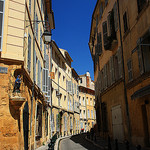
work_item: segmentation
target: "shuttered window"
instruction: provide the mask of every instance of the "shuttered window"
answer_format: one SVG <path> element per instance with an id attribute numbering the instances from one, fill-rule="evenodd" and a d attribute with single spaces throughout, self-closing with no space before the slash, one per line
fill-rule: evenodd
<path id="1" fill-rule="evenodd" d="M 108 3 L 108 0 L 105 0 L 105 7 Z"/>
<path id="2" fill-rule="evenodd" d="M 128 73 L 128 81 L 131 81 L 133 79 L 132 70 L 132 62 L 130 58 L 127 63 Z"/>
<path id="3" fill-rule="evenodd" d="M 52 113 L 52 131 L 56 130 L 55 129 L 55 124 L 54 117 L 54 113 Z"/>
<path id="4" fill-rule="evenodd" d="M 144 72 L 143 59 L 141 48 L 141 39 L 138 39 L 137 43 L 138 47 L 137 45 L 138 58 L 139 66 L 140 74 L 143 74 Z"/>
<path id="5" fill-rule="evenodd" d="M 115 2 L 113 9 L 114 17 L 114 19 L 115 31 L 119 30 L 118 29 L 118 14 L 117 3 Z"/>
<path id="6" fill-rule="evenodd" d="M 46 52 L 46 44 L 44 44 L 44 58 L 45 60 Z"/>
<path id="7" fill-rule="evenodd" d="M 90 112 L 88 108 L 88 118 L 90 118 Z"/>
<path id="8" fill-rule="evenodd" d="M 115 76 L 115 80 L 116 82 L 119 78 L 119 71 L 118 58 L 118 50 L 117 52 L 114 56 L 114 68 Z"/>
<path id="9" fill-rule="evenodd" d="M 119 78 L 122 78 L 123 67 L 122 60 L 122 52 L 121 47 L 119 47 L 118 52 L 118 60 L 119 74 Z"/>
<path id="10" fill-rule="evenodd" d="M 91 110 L 91 117 L 93 120 L 93 110 Z"/>
<path id="11" fill-rule="evenodd" d="M 70 109 L 72 112 L 72 104 L 70 99 Z"/>
<path id="12" fill-rule="evenodd" d="M 31 0 L 29 0 L 29 11 L 31 15 Z"/>
<path id="13" fill-rule="evenodd" d="M 39 59 L 38 62 L 38 87 L 41 88 L 41 65 Z"/>
<path id="14" fill-rule="evenodd" d="M 36 36 L 37 41 L 38 39 L 38 23 L 35 23 L 35 30 L 36 34 L 35 32 Z M 36 21 L 38 21 L 38 17 L 36 13 Z"/>
<path id="15" fill-rule="evenodd" d="M 110 62 L 110 71 L 111 79 L 111 83 L 112 85 L 115 81 L 114 67 L 114 60 L 113 55 L 110 59 L 109 64 Z"/>
<path id="16" fill-rule="evenodd" d="M 105 46 L 107 43 L 107 23 L 106 20 L 103 24 L 103 40 Z"/>
<path id="17" fill-rule="evenodd" d="M 33 65 L 34 69 L 34 78 L 36 84 L 36 59 L 37 61 L 36 52 L 34 48 L 34 67 Z"/>
<path id="18" fill-rule="evenodd" d="M 2 51 L 2 43 L 3 39 L 2 41 L 3 35 L 3 27 L 4 21 L 3 23 L 4 19 L 4 10 L 5 6 L 4 8 L 5 3 L 4 5 L 5 1 L 6 0 L 0 0 L 0 51 Z"/>
<path id="19" fill-rule="evenodd" d="M 41 0 L 41 13 L 43 13 L 43 0 Z"/>
<path id="20" fill-rule="evenodd" d="M 68 91 L 67 89 L 68 92 L 72 92 L 72 82 L 70 81 L 68 81 Z"/>
<path id="21" fill-rule="evenodd" d="M 42 37 L 42 29 L 40 29 L 40 48 L 42 52 L 42 40 L 43 42 Z"/>
<path id="22" fill-rule="evenodd" d="M 31 37 L 29 33 L 28 38 L 28 62 L 27 66 L 29 73 L 31 70 Z"/>
<path id="23" fill-rule="evenodd" d="M 124 29 L 124 32 L 127 32 L 128 28 L 127 17 L 127 13 L 125 12 L 123 16 Z"/>
<path id="24" fill-rule="evenodd" d="M 97 34 L 97 54 L 100 55 L 102 54 L 102 43 L 101 32 Z"/>
<path id="25" fill-rule="evenodd" d="M 104 66 L 104 89 L 108 88 L 107 87 L 107 74 L 106 63 Z"/>
<path id="26" fill-rule="evenodd" d="M 48 71 L 49 73 L 48 69 L 44 68 L 43 69 L 43 92 L 49 93 L 48 92 L 48 87 L 49 83 L 47 82 L 49 82 L 48 75 Z"/>
<path id="27" fill-rule="evenodd" d="M 56 130 L 59 131 L 60 122 L 59 118 L 60 120 L 58 113 L 56 116 Z"/>
<path id="28" fill-rule="evenodd" d="M 103 10 L 103 4 L 101 2 L 100 7 L 100 13 L 99 11 L 100 15 L 100 20 L 102 18 Z"/>
<path id="29" fill-rule="evenodd" d="M 108 88 L 111 84 L 110 79 L 110 68 L 109 64 L 110 66 L 109 61 L 106 65 L 107 75 L 107 82 Z"/>

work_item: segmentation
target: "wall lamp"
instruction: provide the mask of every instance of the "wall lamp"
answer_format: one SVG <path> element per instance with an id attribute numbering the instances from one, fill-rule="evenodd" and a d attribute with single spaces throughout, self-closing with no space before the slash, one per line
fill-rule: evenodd
<path id="1" fill-rule="evenodd" d="M 45 28 L 47 28 L 45 25 L 44 29 L 45 27 L 44 34 L 43 32 L 42 37 L 44 44 L 49 44 L 51 42 L 51 38 L 52 34 Z M 48 23 L 49 26 L 49 22 L 47 21 L 38 20 L 34 20 L 30 22 L 34 23 L 33 24 L 37 23 L 38 25 L 40 22 L 44 23 L 42 22 Z M 26 27 L 32 26 L 31 25 L 31 24 L 27 26 Z M 26 21 L 28 21 L 27 19 Z"/>

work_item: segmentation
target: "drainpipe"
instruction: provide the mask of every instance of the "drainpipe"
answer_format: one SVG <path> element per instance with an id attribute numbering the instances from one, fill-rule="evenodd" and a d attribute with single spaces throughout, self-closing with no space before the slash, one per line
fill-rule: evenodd
<path id="1" fill-rule="evenodd" d="M 35 32 L 33 35 L 33 82 L 32 91 L 31 106 L 31 129 L 30 133 L 31 137 L 31 140 L 30 145 L 32 141 L 32 122 L 33 108 L 33 103 L 34 93 L 35 79 L 35 68 L 34 67 L 36 62 L 35 61 Z M 35 10 L 36 0 L 34 0 L 34 20 L 36 15 Z M 35 144 L 35 142 L 36 140 L 34 136 L 34 150 L 36 145 Z M 34 33 L 35 31 L 35 22 L 33 25 Z M 35 120 L 35 127 L 36 125 L 36 118 Z M 35 117 L 36 115 L 36 109 L 35 111 Z M 35 131 L 34 134 L 35 135 L 36 135 Z"/>
<path id="2" fill-rule="evenodd" d="M 129 130 L 128 134 L 128 138 L 131 143 L 131 129 L 130 122 L 129 109 L 128 104 L 127 93 L 125 81 L 125 67 L 124 63 L 123 50 L 122 36 L 121 31 L 120 15 L 119 8 L 119 0 L 117 0 L 118 12 L 119 26 L 120 37 L 121 45 L 122 57 L 123 71 L 123 78 L 124 82 L 123 80 L 124 86 L 124 94 L 126 109 L 127 120 L 128 132 Z"/>
<path id="3" fill-rule="evenodd" d="M 50 117 L 51 131 L 51 139 L 52 137 L 52 80 L 50 77 Z M 52 71 L 52 48 L 53 47 L 49 46 L 50 52 L 50 74 Z"/>

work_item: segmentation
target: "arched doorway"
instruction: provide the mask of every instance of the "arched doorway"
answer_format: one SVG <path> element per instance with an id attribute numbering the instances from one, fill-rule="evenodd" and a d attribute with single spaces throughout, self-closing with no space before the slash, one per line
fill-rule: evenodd
<path id="1" fill-rule="evenodd" d="M 23 126 L 24 140 L 24 150 L 28 150 L 28 138 L 29 124 L 29 115 L 28 102 L 26 102 L 23 110 Z"/>

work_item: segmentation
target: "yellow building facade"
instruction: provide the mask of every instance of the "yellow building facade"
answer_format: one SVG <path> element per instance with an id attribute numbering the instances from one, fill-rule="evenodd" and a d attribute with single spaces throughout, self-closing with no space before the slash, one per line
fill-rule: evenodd
<path id="1" fill-rule="evenodd" d="M 19 1 L 17 0 L 13 1 L 9 0 L 7 1 L 3 0 L 5 1 L 1 1 L 2 6 L 0 12 L 2 15 L 2 25 L 0 39 L 1 39 L 0 43 L 0 90 L 3 91 L 0 97 L 1 109 L 0 113 L 2 114 L 0 119 L 2 123 L 0 126 L 1 131 L 2 131 L 0 135 L 1 139 L 0 144 L 0 149 L 34 149 L 46 143 L 46 142 L 50 137 L 49 123 L 49 119 L 48 119 L 50 115 L 48 111 L 47 98 L 43 91 L 43 71 L 46 65 L 45 56 L 48 51 L 46 53 L 46 47 L 43 42 L 41 36 L 44 31 L 45 25 L 45 16 L 48 16 L 48 20 L 50 25 L 48 28 L 49 33 L 54 26 L 53 14 L 50 5 L 52 4 L 49 2 L 45 3 L 45 1 L 30 1 Z M 21 82 L 20 89 L 16 91 L 15 86 L 15 81 L 18 75 L 22 76 L 21 77 Z"/>
<path id="2" fill-rule="evenodd" d="M 133 0 L 134 1 L 108 0 L 102 1 L 98 0 L 93 13 L 91 27 L 89 46 L 93 60 L 94 64 L 94 70 L 96 89 L 96 106 L 97 122 L 99 133 L 103 133 L 106 138 L 108 134 L 114 139 L 118 139 L 122 142 L 125 138 L 131 143 L 135 145 L 139 144 L 144 147 L 149 147 L 150 143 L 149 134 L 150 136 L 149 111 L 149 70 L 150 62 L 149 60 L 150 34 L 149 30 L 150 26 L 149 18 L 150 10 L 149 1 Z"/>
<path id="3" fill-rule="evenodd" d="M 91 80 L 90 73 L 88 72 L 84 75 L 80 75 L 79 78 L 80 76 L 79 85 L 79 95 L 80 111 L 80 132 L 82 128 L 83 130 L 84 128 L 85 133 L 87 131 L 90 131 L 91 128 L 95 126 L 93 125 L 96 124 L 95 106 L 95 85 L 93 81 Z"/>

